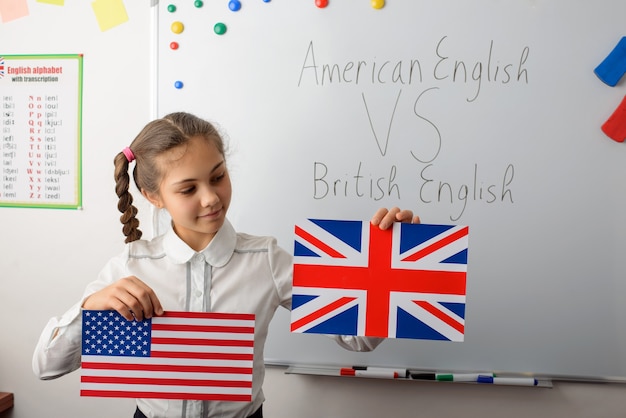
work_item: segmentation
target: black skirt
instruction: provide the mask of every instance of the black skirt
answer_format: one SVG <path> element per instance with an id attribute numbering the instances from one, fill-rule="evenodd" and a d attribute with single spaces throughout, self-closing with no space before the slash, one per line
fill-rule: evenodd
<path id="1" fill-rule="evenodd" d="M 263 418 L 262 409 L 262 405 L 261 405 L 254 414 L 251 415 L 247 418 Z M 136 410 L 133 418 L 148 418 L 140 411 L 138 407 Z"/>

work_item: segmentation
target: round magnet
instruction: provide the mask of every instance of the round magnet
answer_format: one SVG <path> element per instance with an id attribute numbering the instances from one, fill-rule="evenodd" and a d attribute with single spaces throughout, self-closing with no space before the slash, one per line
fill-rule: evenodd
<path id="1" fill-rule="evenodd" d="M 219 22 L 214 25 L 214 32 L 218 35 L 222 35 L 226 33 L 227 29 L 226 25 L 224 23 L 220 22 Z"/>
<path id="2" fill-rule="evenodd" d="M 319 8 L 324 8 L 328 6 L 328 0 L 315 0 L 315 5 Z"/>
<path id="3" fill-rule="evenodd" d="M 177 50 L 179 48 L 179 44 L 176 42 L 171 42 L 170 44 L 170 48 L 173 50 Z"/>
<path id="4" fill-rule="evenodd" d="M 168 12 L 172 13 L 176 11 L 176 6 L 173 4 L 169 4 L 167 7 Z"/>
<path id="5" fill-rule="evenodd" d="M 230 10 L 235 12 L 240 10 L 241 8 L 241 2 L 238 0 L 230 0 L 228 5 Z"/>
<path id="6" fill-rule="evenodd" d="M 385 0 L 371 0 L 371 4 L 374 9 L 382 9 L 385 5 Z"/>
<path id="7" fill-rule="evenodd" d="M 172 23 L 171 28 L 172 32 L 178 34 L 182 33 L 184 29 L 184 27 L 183 23 L 179 21 L 176 21 Z"/>
<path id="8" fill-rule="evenodd" d="M 199 8 L 203 7 L 203 1 L 199 0 L 197 0 L 194 2 L 194 6 L 197 8 Z"/>
<path id="9" fill-rule="evenodd" d="M 183 87 L 183 82 L 179 80 L 174 83 L 174 87 L 177 89 L 182 89 Z"/>

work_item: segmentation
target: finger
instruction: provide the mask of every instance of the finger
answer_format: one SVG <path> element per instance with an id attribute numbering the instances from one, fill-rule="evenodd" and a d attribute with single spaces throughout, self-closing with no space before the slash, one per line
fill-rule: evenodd
<path id="1" fill-rule="evenodd" d="M 164 310 L 159 300 L 154 292 L 150 293 L 151 304 L 153 308 L 153 314 L 157 316 L 163 315 L 164 311 Z"/>
<path id="2" fill-rule="evenodd" d="M 415 215 L 411 221 L 412 224 L 420 224 L 421 222 L 421 220 L 419 216 L 417 215 Z"/>
<path id="3" fill-rule="evenodd" d="M 153 290 L 143 282 L 134 276 L 130 276 L 119 281 L 122 290 L 117 297 L 130 309 L 137 320 L 142 320 L 145 318 L 150 318 L 154 315 L 155 311 L 162 313 L 162 308 L 160 303 Z"/>
<path id="4" fill-rule="evenodd" d="M 371 222 L 373 225 L 378 226 L 388 212 L 387 208 L 381 208 L 376 211 L 376 212 L 373 217 L 372 216 Z"/>
<path id="5" fill-rule="evenodd" d="M 118 303 L 114 304 L 114 309 L 123 316 L 129 321 L 136 320 L 140 321 L 144 319 L 144 308 L 141 303 L 134 295 L 124 290 L 116 294 Z"/>
<path id="6" fill-rule="evenodd" d="M 401 222 L 411 222 L 413 218 L 413 212 L 410 210 L 399 210 L 395 217 L 395 220 Z"/>
<path id="7" fill-rule="evenodd" d="M 124 317 L 126 320 L 131 321 L 136 320 L 132 309 L 128 307 L 129 306 L 120 299 L 116 299 L 110 303 L 110 309 L 114 310 Z"/>
<path id="8" fill-rule="evenodd" d="M 141 319 L 146 318 L 152 318 L 155 314 L 158 315 L 162 314 L 163 312 L 160 302 L 152 289 L 143 282 L 138 279 L 134 278 L 130 290 L 131 295 L 136 299 L 139 304 Z M 140 318 L 136 315 L 139 313 L 135 310 L 135 317 Z"/>
<path id="9" fill-rule="evenodd" d="M 393 225 L 393 224 L 397 219 L 397 217 L 401 211 L 398 207 L 393 207 L 387 212 L 381 221 L 379 225 L 380 229 L 386 230 L 387 229 Z"/>
<path id="10" fill-rule="evenodd" d="M 115 284 L 92 294 L 86 298 L 82 305 L 82 308 L 88 310 L 115 310 L 127 320 L 131 321 L 134 320 L 133 312 L 127 304 L 132 299 L 123 288 L 120 288 Z"/>

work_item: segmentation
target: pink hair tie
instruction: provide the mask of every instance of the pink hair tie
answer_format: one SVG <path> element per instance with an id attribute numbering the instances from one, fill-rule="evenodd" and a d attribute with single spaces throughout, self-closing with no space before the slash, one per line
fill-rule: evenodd
<path id="1" fill-rule="evenodd" d="M 135 157 L 132 151 L 129 147 L 125 147 L 122 151 L 126 158 L 129 163 L 135 160 Z"/>

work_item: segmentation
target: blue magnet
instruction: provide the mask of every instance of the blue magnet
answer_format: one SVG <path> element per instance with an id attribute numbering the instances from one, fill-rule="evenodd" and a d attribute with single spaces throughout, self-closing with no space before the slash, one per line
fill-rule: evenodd
<path id="1" fill-rule="evenodd" d="M 241 8 L 241 2 L 238 0 L 230 0 L 228 5 L 230 9 L 230 10 L 235 12 L 240 10 Z"/>
<path id="2" fill-rule="evenodd" d="M 182 89 L 183 87 L 183 82 L 181 81 L 177 81 L 174 83 L 174 87 L 177 89 Z"/>

